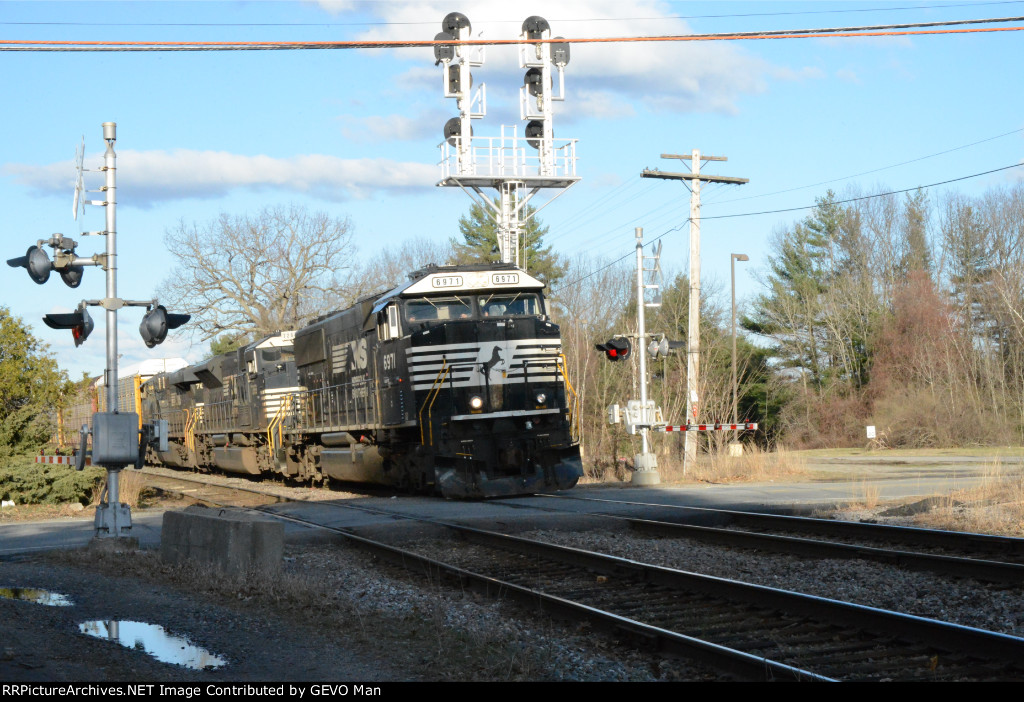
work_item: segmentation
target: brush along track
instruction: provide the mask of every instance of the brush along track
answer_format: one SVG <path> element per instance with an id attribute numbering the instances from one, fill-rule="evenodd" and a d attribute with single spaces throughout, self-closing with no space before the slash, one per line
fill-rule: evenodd
<path id="1" fill-rule="evenodd" d="M 464 545 L 447 540 L 426 546 L 432 556 L 383 544 L 292 516 L 287 519 L 341 533 L 356 544 L 391 562 L 500 596 L 511 596 L 555 613 L 580 618 L 634 639 L 643 646 L 699 659 L 750 679 L 933 680 L 1024 679 L 1024 639 L 821 598 L 634 562 L 619 558 L 446 524 L 471 543 Z M 398 516 L 395 512 L 339 504 L 335 506 Z"/>

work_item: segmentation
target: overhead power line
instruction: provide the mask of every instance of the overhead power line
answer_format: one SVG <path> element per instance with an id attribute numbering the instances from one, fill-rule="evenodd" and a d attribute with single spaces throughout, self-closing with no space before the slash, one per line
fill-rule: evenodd
<path id="1" fill-rule="evenodd" d="M 1019 128 L 997 135 L 934 153 L 893 164 L 846 176 L 839 177 L 819 182 L 771 192 L 717 201 L 709 204 L 719 205 L 746 200 L 766 197 L 824 185 L 867 175 L 937 157 L 1008 136 L 1024 132 L 1024 128 Z"/>
<path id="2" fill-rule="evenodd" d="M 677 35 L 536 39 L 511 39 L 427 40 L 295 41 L 248 42 L 188 42 L 48 40 L 0 40 L 0 51 L 233 51 L 375 49 L 431 47 L 441 45 L 491 46 L 554 43 L 588 44 L 597 43 L 720 41 L 898 36 L 1007 32 L 1024 30 L 1024 26 L 998 27 L 968 27 L 950 28 L 959 25 L 994 24 L 1024 21 L 1024 16 L 1014 17 L 834 28 L 783 30 L 752 32 Z"/>
<path id="3" fill-rule="evenodd" d="M 1015 168 L 1024 167 L 1024 162 L 1019 163 L 943 181 L 897 190 L 850 198 L 837 201 L 833 204 L 842 204 L 880 197 L 927 189 L 1003 171 Z M 709 216 L 703 219 L 717 219 L 753 216 L 791 212 L 815 208 L 817 204 L 776 210 Z"/>
<path id="4" fill-rule="evenodd" d="M 1024 0 L 998 0 L 1000 1 L 979 3 L 975 2 L 931 5 L 914 5 L 886 7 L 832 9 L 700 15 L 665 15 L 653 17 L 625 17 L 555 18 L 550 21 L 560 23 L 651 21 L 706 19 L 720 19 L 858 13 L 937 9 L 949 9 L 995 5 L 1021 4 Z M 117 27 L 314 27 L 395 26 L 434 26 L 437 20 L 413 21 L 380 21 L 332 22 L 96 22 L 64 21 L 14 21 L 0 22 L 0 26 L 94 26 Z M 520 20 L 497 20 L 490 20 L 496 24 L 520 24 Z M 366 2 L 358 4 L 371 4 Z"/>
<path id="5" fill-rule="evenodd" d="M 969 179 L 1024 166 L 1024 162 L 934 183 L 916 186 L 908 188 L 835 201 L 834 204 L 842 204 L 926 189 Z M 702 219 L 719 219 L 782 213 L 812 209 L 818 206 L 817 204 L 769 211 L 712 216 L 702 216 Z M 630 252 L 591 272 L 578 278 L 565 282 L 558 286 L 558 290 L 575 285 L 613 266 L 634 255 Z M 645 243 L 645 247 L 653 244 L 665 236 L 680 229 L 692 220 L 687 220 L 669 229 Z"/>

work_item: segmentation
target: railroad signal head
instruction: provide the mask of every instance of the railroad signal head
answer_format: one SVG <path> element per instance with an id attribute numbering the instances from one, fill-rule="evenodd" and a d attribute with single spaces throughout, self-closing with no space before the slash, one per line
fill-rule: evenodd
<path id="1" fill-rule="evenodd" d="M 453 117 L 446 122 L 444 126 L 444 138 L 450 145 L 455 146 L 458 138 L 462 136 L 462 123 L 460 117 Z M 472 137 L 472 126 L 469 137 Z"/>
<path id="2" fill-rule="evenodd" d="M 595 347 L 599 350 L 604 352 L 609 361 L 629 360 L 632 348 L 630 340 L 624 337 L 614 337 L 604 344 L 596 344 Z"/>
<path id="3" fill-rule="evenodd" d="M 522 23 L 522 32 L 526 35 L 527 39 L 534 40 L 538 40 L 543 38 L 543 33 L 550 31 L 550 26 L 545 18 L 538 16 L 530 16 Z"/>
<path id="4" fill-rule="evenodd" d="M 44 316 L 44 323 L 52 329 L 71 329 L 74 341 L 76 347 L 80 346 L 88 337 L 94 329 L 94 324 L 92 318 L 83 306 L 72 313 L 49 314 Z"/>
<path id="5" fill-rule="evenodd" d="M 541 139 L 543 138 L 544 132 L 544 123 L 540 120 L 531 120 L 525 127 L 524 134 L 528 144 L 534 148 L 539 149 Z"/>
<path id="6" fill-rule="evenodd" d="M 435 66 L 443 62 L 447 63 L 453 60 L 455 55 L 454 46 L 450 44 L 435 44 L 433 48 L 436 61 Z M 434 41 L 454 41 L 455 37 L 446 32 L 441 32 L 434 36 Z"/>
<path id="7" fill-rule="evenodd" d="M 461 68 L 459 64 L 448 62 L 445 67 L 447 84 L 447 93 L 450 95 L 462 95 L 464 87 L 462 83 Z M 473 82 L 472 73 L 468 74 L 469 84 L 466 88 L 472 88 Z"/>
<path id="8" fill-rule="evenodd" d="M 528 70 L 524 77 L 524 84 L 530 95 L 537 96 L 542 95 L 544 90 L 543 81 L 543 72 L 541 68 L 533 67 Z"/>
<path id="9" fill-rule="evenodd" d="M 29 247 L 25 256 L 7 260 L 8 265 L 12 267 L 24 267 L 28 272 L 33 281 L 39 284 L 45 283 L 48 279 L 53 266 L 51 261 L 45 250 L 38 246 L 34 246 Z"/>
<path id="10" fill-rule="evenodd" d="M 569 62 L 570 58 L 570 44 L 567 42 L 551 43 L 551 54 L 552 62 L 557 66 L 565 67 Z M 563 37 L 556 37 L 556 39 L 563 39 Z"/>
<path id="11" fill-rule="evenodd" d="M 139 327 L 141 336 L 147 347 L 152 348 L 165 340 L 169 330 L 178 328 L 190 320 L 191 316 L 186 314 L 176 314 L 168 313 L 163 305 L 157 305 L 146 313 Z"/>
<path id="12" fill-rule="evenodd" d="M 451 12 L 442 21 L 442 30 L 448 34 L 455 38 L 459 37 L 460 30 L 464 28 L 471 31 L 471 24 L 467 16 L 458 12 Z"/>

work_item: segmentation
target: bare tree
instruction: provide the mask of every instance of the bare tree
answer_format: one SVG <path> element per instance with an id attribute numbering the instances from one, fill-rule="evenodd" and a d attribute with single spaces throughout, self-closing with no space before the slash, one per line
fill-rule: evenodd
<path id="1" fill-rule="evenodd" d="M 354 297 L 359 297 L 376 292 L 385 292 L 408 281 L 410 273 L 432 264 L 447 265 L 453 263 L 454 255 L 450 241 L 445 240 L 436 242 L 422 237 L 402 241 L 399 245 L 379 249 L 361 265 L 354 276 L 351 288 Z"/>
<path id="2" fill-rule="evenodd" d="M 204 341 L 226 333 L 244 333 L 254 337 L 299 327 L 324 311 L 324 305 L 330 302 L 329 310 L 345 307 L 352 296 L 347 290 L 354 252 L 350 220 L 296 206 L 266 208 L 253 215 L 222 215 L 216 220 L 203 224 L 181 222 L 165 236 L 167 247 L 177 264 L 158 292 L 161 300 L 173 310 L 193 314 L 192 331 Z"/>

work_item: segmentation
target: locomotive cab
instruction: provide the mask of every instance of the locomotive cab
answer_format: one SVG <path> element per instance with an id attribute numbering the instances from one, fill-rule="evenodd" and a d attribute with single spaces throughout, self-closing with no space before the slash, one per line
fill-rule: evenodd
<path id="1" fill-rule="evenodd" d="M 509 265 L 432 267 L 414 274 L 413 282 L 378 304 L 382 312 L 391 306 L 399 314 L 402 336 L 393 341 L 380 369 L 382 386 L 405 386 L 391 393 L 399 399 L 390 405 L 401 412 L 401 421 L 418 429 L 407 447 L 413 462 L 423 466 L 423 480 L 433 482 L 445 496 L 494 496 L 572 487 L 581 475 L 578 444 L 572 432 L 573 399 L 567 396 L 559 328 L 548 320 L 540 281 Z"/>

